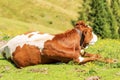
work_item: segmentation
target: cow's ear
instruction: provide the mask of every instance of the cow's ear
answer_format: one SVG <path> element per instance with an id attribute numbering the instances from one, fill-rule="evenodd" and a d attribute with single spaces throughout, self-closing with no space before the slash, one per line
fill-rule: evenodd
<path id="1" fill-rule="evenodd" d="M 83 21 L 79 21 L 75 24 L 75 28 L 80 29 L 78 30 L 83 31 L 86 27 L 85 22 Z"/>
<path id="2" fill-rule="evenodd" d="M 85 22 L 83 21 L 78 21 L 75 25 L 75 27 L 80 26 L 85 26 Z"/>
<path id="3" fill-rule="evenodd" d="M 86 30 L 84 30 L 83 33 L 84 36 L 88 34 L 89 32 Z"/>

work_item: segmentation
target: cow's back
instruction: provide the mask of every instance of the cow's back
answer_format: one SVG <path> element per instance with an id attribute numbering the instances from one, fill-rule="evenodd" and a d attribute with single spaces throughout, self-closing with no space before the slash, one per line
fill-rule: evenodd
<path id="1" fill-rule="evenodd" d="M 45 33 L 47 34 L 41 34 L 38 32 L 31 32 L 31 33 L 19 35 L 15 37 L 8 41 L 7 45 L 6 43 L 3 47 L 2 46 L 0 50 L 2 54 L 3 52 L 4 54 L 4 55 L 7 59 L 12 58 L 12 55 L 15 51 L 18 46 L 22 47 L 21 48 L 26 44 L 32 45 L 38 47 L 41 52 L 41 49 L 43 49 L 45 41 L 50 40 L 55 36 Z"/>

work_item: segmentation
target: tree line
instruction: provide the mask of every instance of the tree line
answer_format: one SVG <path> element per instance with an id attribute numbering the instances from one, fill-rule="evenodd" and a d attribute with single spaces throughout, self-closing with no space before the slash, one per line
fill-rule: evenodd
<path id="1" fill-rule="evenodd" d="M 83 10 L 79 12 L 80 16 L 78 19 L 79 20 L 85 20 L 83 21 L 88 22 L 89 25 L 92 26 L 95 33 L 102 38 L 109 38 L 116 39 L 120 38 L 120 0 L 83 0 L 82 9 Z"/>

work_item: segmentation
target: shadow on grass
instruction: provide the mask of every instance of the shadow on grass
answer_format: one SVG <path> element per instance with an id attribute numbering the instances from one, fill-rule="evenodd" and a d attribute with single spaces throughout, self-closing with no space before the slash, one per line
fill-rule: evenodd
<path id="1" fill-rule="evenodd" d="M 0 60 L 7 60 L 4 58 L 0 58 Z"/>
<path id="2" fill-rule="evenodd" d="M 5 61 L 12 64 L 13 66 L 17 68 L 13 61 L 11 60 L 7 60 L 6 58 L 2 57 L 1 56 L 0 61 Z"/>

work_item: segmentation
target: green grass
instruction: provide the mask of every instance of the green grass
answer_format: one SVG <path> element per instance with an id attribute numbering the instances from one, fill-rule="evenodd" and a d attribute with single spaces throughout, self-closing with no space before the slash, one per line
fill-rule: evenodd
<path id="1" fill-rule="evenodd" d="M 34 66 L 30 66 L 22 69 L 18 69 L 12 64 L 6 60 L 2 57 L 0 57 L 0 80 L 25 80 L 23 79 L 28 80 L 83 80 L 88 77 L 93 76 L 98 76 L 102 79 L 100 80 L 110 80 L 115 79 L 113 80 L 118 80 L 120 75 L 120 55 L 119 56 L 120 50 L 120 41 L 118 40 L 106 39 L 102 40 L 100 39 L 94 46 L 90 46 L 86 51 L 88 52 L 101 54 L 102 56 L 111 58 L 116 59 L 119 61 L 118 63 L 111 64 L 107 64 L 102 62 L 91 62 L 84 65 L 80 65 L 74 64 L 71 62 L 67 64 L 62 63 L 60 64 L 49 64 L 41 65 L 41 64 Z"/>
<path id="2" fill-rule="evenodd" d="M 120 50 L 120 40 L 112 39 L 104 39 L 99 41 L 93 46 L 92 47 L 91 45 L 92 49 L 90 48 L 86 50 L 91 53 L 92 53 L 92 52 L 100 54 L 103 54 L 101 55 L 107 58 L 113 58 L 120 59 L 120 54 L 119 56 Z M 120 61 L 120 60 L 119 59 L 119 61 Z"/>

